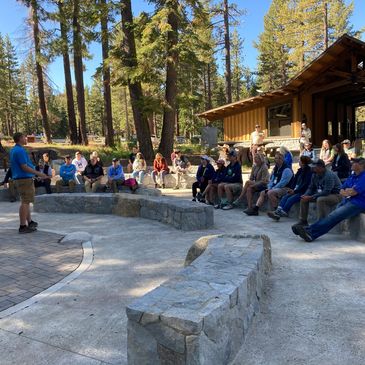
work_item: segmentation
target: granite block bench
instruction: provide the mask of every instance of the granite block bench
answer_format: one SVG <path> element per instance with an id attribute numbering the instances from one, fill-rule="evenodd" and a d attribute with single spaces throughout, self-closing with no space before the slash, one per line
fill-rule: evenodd
<path id="1" fill-rule="evenodd" d="M 234 359 L 243 343 L 249 327 L 254 317 L 260 310 L 260 300 L 264 293 L 264 281 L 271 268 L 271 247 L 269 238 L 265 236 L 239 235 L 219 235 L 204 237 L 197 241 L 190 249 L 186 259 L 187 266 L 163 284 L 127 306 L 128 326 L 128 365 L 148 364 L 181 365 L 228 365 Z"/>
<path id="2" fill-rule="evenodd" d="M 35 211 L 41 213 L 80 213 L 103 214 L 113 214 L 125 217 L 139 217 L 154 220 L 171 225 L 177 229 L 186 231 L 206 229 L 210 228 L 214 226 L 214 216 L 213 207 L 205 205 L 198 205 L 192 202 L 168 197 L 155 197 L 121 193 L 116 194 L 102 193 L 89 194 L 83 193 L 61 194 L 49 194 L 36 196 L 34 206 Z"/>

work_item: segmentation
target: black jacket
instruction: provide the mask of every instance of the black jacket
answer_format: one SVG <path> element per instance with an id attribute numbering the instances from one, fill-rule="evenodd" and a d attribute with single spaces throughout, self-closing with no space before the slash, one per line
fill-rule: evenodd
<path id="1" fill-rule="evenodd" d="M 351 165 L 347 154 L 345 153 L 341 155 L 335 155 L 332 164 L 332 171 L 337 173 L 337 176 L 341 179 L 345 179 L 349 177 L 351 170 Z"/>

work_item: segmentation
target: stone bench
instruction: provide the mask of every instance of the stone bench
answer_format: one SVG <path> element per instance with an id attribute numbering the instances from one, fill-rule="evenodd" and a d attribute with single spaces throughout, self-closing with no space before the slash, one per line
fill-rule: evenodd
<path id="1" fill-rule="evenodd" d="M 196 242 L 189 251 L 186 261 L 189 265 L 157 288 L 127 306 L 128 326 L 128 365 L 148 364 L 181 365 L 221 365 L 228 364 L 234 359 L 243 343 L 253 318 L 260 311 L 260 301 L 263 295 L 264 280 L 271 268 L 271 247 L 269 238 L 265 236 L 236 235 L 220 235 L 205 237 Z"/>
<path id="2" fill-rule="evenodd" d="M 36 196 L 34 207 L 35 211 L 41 213 L 80 213 L 103 214 L 113 214 L 125 217 L 139 217 L 154 220 L 171 225 L 177 229 L 186 231 L 207 229 L 214 226 L 214 216 L 213 207 L 205 205 L 198 205 L 193 202 L 166 197 L 155 197 L 121 193 L 117 194 L 101 193 L 89 194 L 83 193 L 61 194 L 50 194 Z"/>

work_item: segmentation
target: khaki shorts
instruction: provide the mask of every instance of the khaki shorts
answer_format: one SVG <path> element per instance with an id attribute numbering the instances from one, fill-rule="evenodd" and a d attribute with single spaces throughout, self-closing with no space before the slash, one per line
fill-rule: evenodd
<path id="1" fill-rule="evenodd" d="M 27 179 L 22 179 L 14 180 L 15 187 L 19 194 L 21 202 L 29 204 L 34 202 L 35 190 L 34 183 L 32 178 L 25 178 Z"/>
<path id="2" fill-rule="evenodd" d="M 225 187 L 227 187 L 231 190 L 233 195 L 239 195 L 241 192 L 243 187 L 242 184 L 238 183 L 224 183 Z"/>

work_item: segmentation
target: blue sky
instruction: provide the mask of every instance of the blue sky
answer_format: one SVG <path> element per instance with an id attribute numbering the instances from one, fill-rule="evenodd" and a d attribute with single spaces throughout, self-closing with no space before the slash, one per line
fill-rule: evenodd
<path id="1" fill-rule="evenodd" d="M 239 33 L 244 40 L 244 64 L 252 69 L 256 69 L 257 59 L 257 52 L 252 43 L 257 40 L 259 35 L 263 29 L 263 19 L 265 14 L 270 6 L 271 0 L 234 0 L 240 7 L 247 9 L 247 15 L 243 16 L 238 28 Z M 0 0 L 0 33 L 9 35 L 16 47 L 20 60 L 24 57 L 29 50 L 29 45 L 25 40 L 27 37 L 25 24 L 25 20 L 27 16 L 27 9 L 16 0 Z M 99 66 L 101 57 L 101 48 L 99 44 L 92 44 L 90 48 L 90 52 L 93 56 L 92 60 L 85 62 L 86 70 L 84 74 L 85 84 L 91 85 L 93 75 L 97 66 Z M 53 82 L 53 86 L 61 92 L 64 86 L 64 81 L 62 61 L 59 57 L 49 67 L 48 75 Z M 355 30 L 365 26 L 365 0 L 354 0 L 355 6 L 355 10 L 351 20 Z M 144 0 L 132 0 L 134 15 L 138 15 L 142 10 L 150 12 L 153 8 Z"/>

